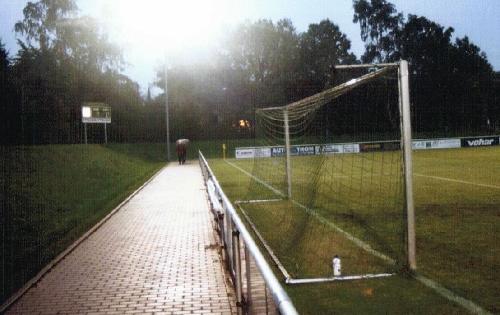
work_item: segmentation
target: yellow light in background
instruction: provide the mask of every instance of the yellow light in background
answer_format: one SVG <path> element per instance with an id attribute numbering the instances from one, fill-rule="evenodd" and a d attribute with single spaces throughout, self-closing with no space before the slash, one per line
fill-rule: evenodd
<path id="1" fill-rule="evenodd" d="M 250 128 L 250 122 L 247 120 L 240 119 L 238 122 L 238 126 L 241 128 Z"/>

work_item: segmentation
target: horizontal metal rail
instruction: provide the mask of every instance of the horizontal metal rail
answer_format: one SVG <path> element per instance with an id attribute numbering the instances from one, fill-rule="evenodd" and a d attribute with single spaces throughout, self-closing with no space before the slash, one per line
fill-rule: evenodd
<path id="1" fill-rule="evenodd" d="M 222 206 L 223 216 L 225 221 L 221 225 L 223 230 L 227 231 L 229 227 L 237 237 L 228 237 L 225 232 L 221 233 L 223 245 L 227 262 L 236 287 L 236 292 L 241 292 L 241 274 L 234 274 L 242 272 L 241 261 L 234 261 L 236 259 L 240 260 L 239 249 L 237 253 L 235 249 L 239 248 L 239 243 L 234 244 L 235 238 L 238 243 L 241 239 L 245 247 L 245 252 L 249 254 L 254 261 L 264 281 L 267 288 L 271 293 L 276 307 L 280 314 L 287 315 L 293 315 L 298 314 L 290 298 L 275 275 L 247 228 L 231 203 L 223 191 L 217 179 L 213 173 L 201 151 L 199 151 L 199 160 L 202 170 L 205 182 L 206 183 L 210 180 L 218 200 Z M 243 308 L 241 304 L 243 300 L 239 295 L 236 300 L 239 308 L 237 313 L 241 314 Z"/>
<path id="2" fill-rule="evenodd" d="M 386 67 L 398 67 L 399 65 L 399 63 L 395 62 L 397 63 L 389 63 L 369 64 L 363 64 L 343 65 L 337 65 L 336 64 L 335 69 L 346 69 L 361 68 Z"/>

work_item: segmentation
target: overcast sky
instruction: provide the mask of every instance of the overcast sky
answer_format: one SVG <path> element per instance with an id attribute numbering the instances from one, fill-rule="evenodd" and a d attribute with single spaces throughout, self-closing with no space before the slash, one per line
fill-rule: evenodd
<path id="1" fill-rule="evenodd" d="M 212 0 L 204 0 L 205 5 L 200 7 L 195 0 L 182 0 L 172 1 L 160 0 L 169 6 L 175 7 L 182 3 L 188 3 L 179 9 L 190 13 L 184 16 L 180 14 L 171 15 L 165 14 L 173 19 L 177 18 L 178 24 L 197 19 L 206 25 L 215 23 L 220 31 L 245 20 L 255 21 L 260 18 L 267 18 L 275 21 L 282 18 L 290 18 L 299 32 L 305 31 L 310 23 L 316 23 L 323 19 L 328 18 L 338 25 L 352 42 L 352 51 L 359 57 L 365 48 L 360 38 L 359 25 L 352 23 L 352 0 Z M 164 59 L 164 48 L 155 48 L 147 38 L 158 37 L 157 33 L 147 31 L 149 26 L 140 28 L 140 24 L 151 23 L 151 20 L 161 20 L 162 12 L 155 12 L 150 19 L 143 16 L 149 12 L 148 1 L 156 0 L 127 1 L 136 5 L 117 18 L 110 8 L 119 4 L 121 10 L 126 0 L 76 0 L 83 14 L 91 15 L 103 21 L 107 26 L 110 38 L 118 43 L 123 49 L 128 66 L 125 73 L 141 84 L 143 93 L 154 79 L 155 70 Z M 399 12 L 422 15 L 445 26 L 452 26 L 455 30 L 454 35 L 460 37 L 467 36 L 486 53 L 495 70 L 500 70 L 500 0 L 391 0 Z M 13 29 L 14 23 L 22 18 L 22 9 L 28 1 L 22 0 L 0 0 L 0 37 L 13 57 L 18 50 Z M 215 36 L 199 36 L 195 42 L 204 44 L 185 46 L 177 51 L 177 59 L 181 55 L 187 60 L 207 58 L 210 42 L 215 41 Z M 143 15 L 141 22 L 124 18 L 125 13 Z M 200 8 L 196 13 L 192 8 Z"/>

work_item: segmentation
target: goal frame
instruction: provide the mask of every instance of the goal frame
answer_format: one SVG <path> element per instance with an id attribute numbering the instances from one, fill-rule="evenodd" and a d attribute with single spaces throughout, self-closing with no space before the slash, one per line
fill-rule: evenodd
<path id="1" fill-rule="evenodd" d="M 282 111 L 284 123 L 286 174 L 287 190 L 285 198 L 292 199 L 292 180 L 291 151 L 289 121 L 289 109 L 296 107 L 305 107 L 311 101 L 322 98 L 329 99 L 333 99 L 341 94 L 335 94 L 342 89 L 353 89 L 391 69 L 397 69 L 398 77 L 398 97 L 399 105 L 401 141 L 403 160 L 404 191 L 406 214 L 407 260 L 406 264 L 408 271 L 413 272 L 417 270 L 416 255 L 415 212 L 414 207 L 413 187 L 412 136 L 410 104 L 409 67 L 407 60 L 402 60 L 392 63 L 368 64 L 338 65 L 334 68 L 340 70 L 344 69 L 369 68 L 380 69 L 372 73 L 364 76 L 347 82 L 335 87 L 282 107 L 272 107 L 260 109 L 260 111 Z M 332 281 L 332 277 L 323 279 L 308 279 L 314 282 L 319 282 Z M 310 283 L 306 279 L 302 279 L 306 281 L 301 283 Z"/>

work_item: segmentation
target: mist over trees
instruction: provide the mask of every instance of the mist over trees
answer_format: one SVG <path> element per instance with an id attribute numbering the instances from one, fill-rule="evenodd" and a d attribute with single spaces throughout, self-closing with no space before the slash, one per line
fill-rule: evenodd
<path id="1" fill-rule="evenodd" d="M 346 79 L 333 68 L 338 64 L 390 62 L 406 59 L 410 62 L 413 123 L 415 132 L 431 135 L 460 135 L 498 132 L 500 125 L 500 91 L 499 74 L 494 72 L 484 52 L 468 38 L 453 38 L 454 28 L 442 26 L 424 17 L 409 14 L 405 16 L 386 0 L 353 0 L 353 22 L 359 25 L 366 50 L 359 60 L 351 51 L 351 42 L 335 22 L 327 19 L 312 24 L 303 32 L 297 32 L 291 20 L 244 22 L 228 32 L 226 39 L 220 43 L 218 53 L 208 62 L 189 65 L 171 65 L 168 71 L 168 92 L 172 138 L 208 139 L 241 138 L 254 136 L 255 108 L 284 105 L 333 86 Z M 116 142 L 165 142 L 165 92 L 153 98 L 150 93 L 141 96 L 138 84 L 121 73 L 125 65 L 121 50 L 108 37 L 97 21 L 89 17 L 79 15 L 75 0 L 40 0 L 26 5 L 23 11 L 24 18 L 14 25 L 20 49 L 15 56 L 9 55 L 0 39 L 0 113 L 3 118 L 1 130 L 3 144 L 83 143 L 83 126 L 81 122 L 81 103 L 88 101 L 106 102 L 112 106 L 112 124 L 108 126 L 109 140 Z M 102 125 L 88 125 L 90 141 L 101 141 Z M 162 67 L 157 73 L 156 84 L 162 90 L 165 85 L 165 73 Z M 346 112 L 339 111 L 336 116 L 345 115 L 336 123 L 340 128 L 349 118 Z"/>

